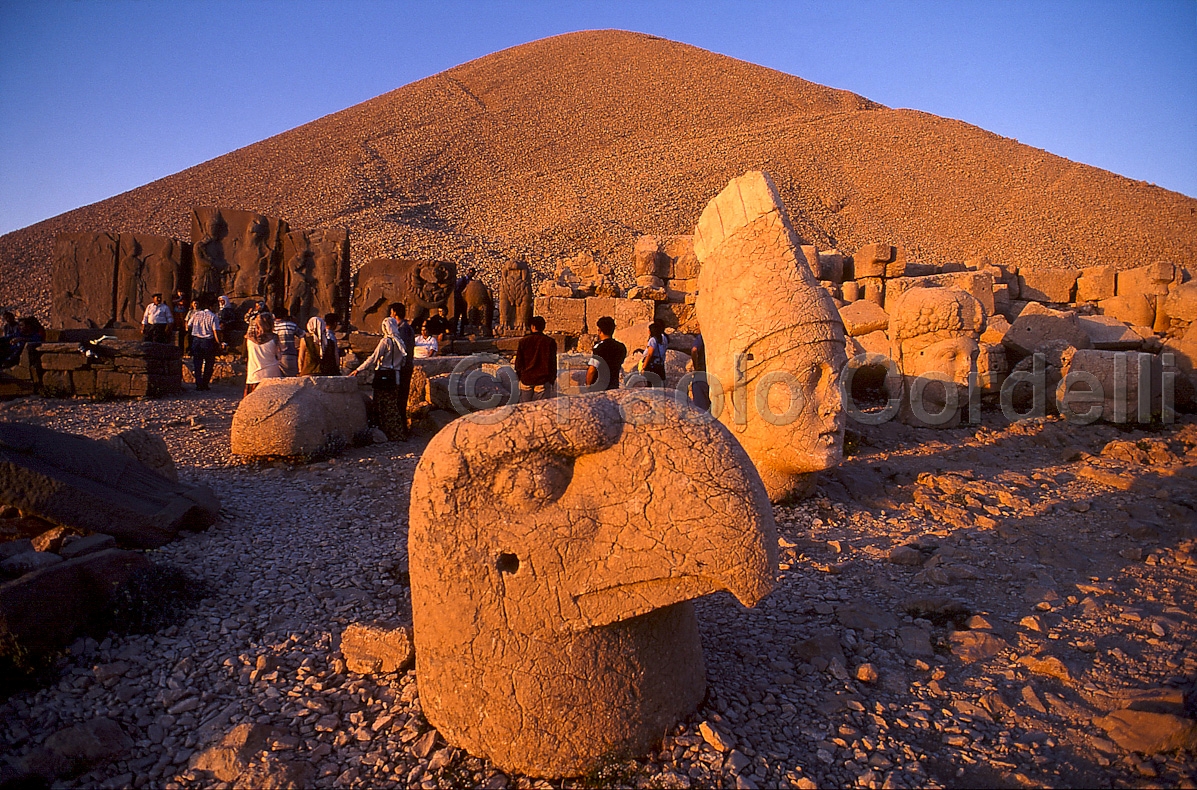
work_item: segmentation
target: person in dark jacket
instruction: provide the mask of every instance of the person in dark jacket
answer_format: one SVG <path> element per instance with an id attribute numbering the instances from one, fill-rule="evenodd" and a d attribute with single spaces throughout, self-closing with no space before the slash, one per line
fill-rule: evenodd
<path id="1" fill-rule="evenodd" d="M 520 384 L 521 402 L 535 401 L 554 397 L 557 374 L 557 345 L 553 339 L 544 334 L 546 323 L 542 316 L 534 316 L 531 321 L 531 331 L 521 339 L 517 347 L 515 359 L 515 368 Z"/>

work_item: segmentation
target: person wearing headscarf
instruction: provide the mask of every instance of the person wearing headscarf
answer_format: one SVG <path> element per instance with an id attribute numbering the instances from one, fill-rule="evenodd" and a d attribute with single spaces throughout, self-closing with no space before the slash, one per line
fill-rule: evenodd
<path id="1" fill-rule="evenodd" d="M 261 381 L 268 378 L 282 378 L 280 349 L 277 336 L 274 332 L 274 318 L 269 312 L 260 312 L 250 325 L 246 340 L 247 352 L 247 371 L 245 395 L 251 394 Z"/>
<path id="2" fill-rule="evenodd" d="M 321 375 L 321 363 L 327 343 L 328 330 L 322 318 L 314 316 L 307 321 L 305 331 L 298 345 L 298 376 L 312 376 Z"/>
<path id="3" fill-rule="evenodd" d="M 401 441 L 407 438 L 406 412 L 405 405 L 402 401 L 406 394 L 399 386 L 400 373 L 409 355 L 409 351 L 401 338 L 399 321 L 393 317 L 387 317 L 381 324 L 383 336 L 370 356 L 348 375 L 353 376 L 364 370 L 373 372 L 374 407 L 379 426 L 391 441 Z"/>

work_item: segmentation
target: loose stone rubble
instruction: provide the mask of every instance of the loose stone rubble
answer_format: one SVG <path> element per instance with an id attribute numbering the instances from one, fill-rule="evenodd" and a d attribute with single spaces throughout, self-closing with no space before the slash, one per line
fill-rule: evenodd
<path id="1" fill-rule="evenodd" d="M 1194 785 L 1197 775 L 1191 752 L 1137 753 L 1115 721 L 1149 720 L 1161 739 L 1182 738 L 1193 720 L 1192 678 L 1197 672 L 1197 622 L 1191 604 L 1197 583 L 1197 424 L 1187 420 L 1167 429 L 1070 426 L 1056 416 L 1009 425 L 986 409 L 982 426 L 930 431 L 893 423 L 850 433 L 845 464 L 824 476 L 811 500 L 775 509 L 780 557 L 779 587 L 754 610 L 742 609 L 717 596 L 695 602 L 709 682 L 706 700 L 646 757 L 614 762 L 585 781 L 605 785 L 673 787 L 865 787 Z M 212 787 L 217 781 L 197 765 L 208 749 L 241 741 L 242 786 L 264 786 L 271 777 L 309 787 L 581 787 L 584 779 L 545 782 L 508 774 L 445 744 L 422 715 L 418 667 L 405 672 L 358 675 L 349 672 L 336 645 L 355 622 L 403 622 L 410 614 L 406 545 L 408 491 L 422 443 L 372 445 L 311 466 L 246 465 L 229 453 L 228 434 L 239 391 L 217 383 L 212 392 L 144 403 L 17 401 L 0 406 L 0 417 L 95 433 L 134 427 L 163 433 L 182 479 L 211 485 L 227 505 L 220 523 L 146 554 L 157 563 L 177 563 L 213 588 L 188 618 L 158 633 L 79 641 L 64 655 L 56 682 L 0 701 L 0 751 L 22 765 L 56 733 L 103 717 L 114 721 L 132 742 L 61 783 L 60 787 Z M 1000 647 L 966 664 L 966 643 Z M 231 735 L 241 725 L 264 728 L 260 740 Z"/>

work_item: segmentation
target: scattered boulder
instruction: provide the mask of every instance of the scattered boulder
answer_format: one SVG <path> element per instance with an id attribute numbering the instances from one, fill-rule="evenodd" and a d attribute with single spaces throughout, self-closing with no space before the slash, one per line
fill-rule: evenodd
<path id="1" fill-rule="evenodd" d="M 1032 302 L 1020 313 L 1002 339 L 1003 345 L 1016 361 L 1032 354 L 1047 343 L 1063 341 L 1075 348 L 1084 349 L 1092 347 L 1089 336 L 1080 325 L 1075 312 L 1054 310 Z"/>
<path id="2" fill-rule="evenodd" d="M 236 726 L 217 744 L 195 755 L 191 761 L 191 766 L 194 770 L 209 772 L 220 782 L 233 782 L 250 767 L 258 753 L 266 750 L 272 731 L 270 725 L 243 723 Z"/>
<path id="3" fill-rule="evenodd" d="M 1173 714 L 1129 709 L 1114 712 L 1106 716 L 1095 719 L 1094 723 L 1107 732 L 1110 738 L 1125 750 L 1149 755 L 1172 751 L 1197 749 L 1197 721 Z"/>
<path id="4" fill-rule="evenodd" d="M 1111 423 L 1148 422 L 1161 410 L 1161 371 L 1159 357 L 1153 354 L 1086 349 L 1076 351 L 1063 360 L 1060 370 L 1062 378 L 1056 386 L 1056 399 L 1062 410 L 1078 419 L 1092 421 L 1098 419 Z M 1140 390 L 1141 377 L 1147 378 L 1148 388 Z"/>
<path id="5" fill-rule="evenodd" d="M 110 549 L 63 561 L 59 558 L 47 566 L 0 585 L 0 637 L 12 637 L 1 642 L 8 642 L 36 654 L 42 654 L 70 643 L 71 639 L 106 609 L 114 592 L 138 570 L 148 568 L 151 564 L 142 553 Z"/>
<path id="6" fill-rule="evenodd" d="M 347 627 L 341 637 L 341 650 L 349 671 L 361 674 L 403 672 L 410 668 L 414 660 L 414 652 L 409 629 L 401 626 L 391 626 L 375 623 L 354 623 Z"/>
<path id="7" fill-rule="evenodd" d="M 1172 321 L 1182 321 L 1191 323 L 1197 320 L 1197 280 L 1184 283 L 1173 283 L 1164 299 L 1162 308 Z"/>
<path id="8" fill-rule="evenodd" d="M 61 557 L 54 553 L 34 550 L 12 556 L 0 562 L 0 575 L 9 578 L 16 577 L 52 566 L 63 561 Z"/>
<path id="9" fill-rule="evenodd" d="M 241 401 L 233 418 L 230 449 L 236 455 L 297 457 L 322 455 L 341 451 L 368 429 L 366 409 L 354 377 L 304 376 L 295 378 L 267 379 Z"/>
<path id="10" fill-rule="evenodd" d="M 100 440 L 113 449 L 137 460 L 173 482 L 178 482 L 177 470 L 164 440 L 161 436 L 141 428 L 131 428 L 108 435 Z"/>
<path id="11" fill-rule="evenodd" d="M 902 652 L 906 655 L 916 658 L 931 658 L 935 655 L 931 644 L 929 632 L 916 626 L 905 626 L 898 629 L 898 633 Z"/>
<path id="12" fill-rule="evenodd" d="M 1155 319 L 1155 305 L 1151 298 L 1140 292 L 1120 293 L 1113 297 L 1099 302 L 1099 307 L 1104 315 L 1133 326 L 1141 326 L 1150 327 L 1154 325 Z"/>
<path id="13" fill-rule="evenodd" d="M 1020 267 L 1018 276 L 1019 282 L 1020 298 L 1027 301 L 1054 303 L 1067 303 L 1072 301 L 1079 273 L 1075 268 L 1048 268 Z"/>
<path id="14" fill-rule="evenodd" d="M 122 545 L 134 548 L 155 548 L 172 540 L 180 529 L 199 530 L 211 525 L 219 517 L 220 503 L 210 489 L 171 481 L 130 456 L 115 450 L 103 442 L 27 424 L 0 424 L 0 501 L 55 523 L 79 529 L 112 535 Z"/>
<path id="15" fill-rule="evenodd" d="M 1137 350 L 1143 345 L 1143 338 L 1127 325 L 1111 316 L 1103 315 L 1078 316 L 1078 323 L 1089 338 L 1093 348 L 1101 350 Z"/>
<path id="16" fill-rule="evenodd" d="M 26 772 L 49 780 L 76 776 L 88 770 L 111 763 L 125 756 L 133 746 L 133 741 L 114 720 L 106 718 L 96 718 L 86 723 L 62 729 L 49 736 L 44 743 L 25 758 L 23 766 Z"/>
<path id="17" fill-rule="evenodd" d="M 1009 646 L 1006 641 L 986 630 L 955 631 L 950 634 L 951 652 L 965 663 L 972 663 L 993 657 Z"/>
<path id="18" fill-rule="evenodd" d="M 58 554 L 65 560 L 69 560 L 102 550 L 116 548 L 116 539 L 109 535 L 97 533 L 70 541 L 64 541 L 63 545 Z"/>
<path id="19" fill-rule="evenodd" d="M 1081 302 L 1105 300 L 1114 297 L 1116 292 L 1115 286 L 1116 270 L 1113 266 L 1095 266 L 1083 268 L 1077 281 L 1076 301 Z"/>

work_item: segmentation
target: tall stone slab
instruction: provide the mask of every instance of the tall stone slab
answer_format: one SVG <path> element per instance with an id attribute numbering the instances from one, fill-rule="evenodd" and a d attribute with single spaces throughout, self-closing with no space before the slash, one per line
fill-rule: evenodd
<path id="1" fill-rule="evenodd" d="M 110 325 L 114 317 L 115 290 L 119 241 L 116 233 L 62 233 L 55 238 L 52 272 L 51 328 L 59 329 L 86 328 L 101 328 Z"/>
<path id="2" fill-rule="evenodd" d="M 250 211 L 222 208 L 202 207 L 192 209 L 192 233 L 193 255 L 192 292 L 198 294 L 227 295 L 235 299 L 256 296 L 264 298 L 273 311 L 284 304 L 286 281 L 283 270 L 282 238 L 288 228 L 284 221 Z"/>
<path id="3" fill-rule="evenodd" d="M 191 244 L 170 238 L 136 233 L 122 233 L 119 237 L 119 255 L 116 275 L 115 322 L 117 326 L 138 327 L 141 323 L 145 308 L 152 300 L 153 294 L 160 293 L 168 304 L 177 288 L 189 293 L 190 276 Z"/>
<path id="4" fill-rule="evenodd" d="M 323 229 L 286 231 L 283 235 L 283 249 L 284 303 L 293 318 L 304 323 L 308 318 L 333 313 L 348 317 L 350 298 L 350 257 L 349 232 L 347 228 L 327 228 Z"/>
<path id="5" fill-rule="evenodd" d="M 405 304 L 408 318 L 414 325 L 430 315 L 433 309 L 443 310 L 446 317 L 454 317 L 454 303 L 453 294 L 456 276 L 455 264 L 441 261 L 377 258 L 368 262 L 358 271 L 352 306 L 351 321 L 360 332 L 378 333 L 389 303 L 399 302 Z"/>
<path id="6" fill-rule="evenodd" d="M 838 465 L 842 459 L 845 414 L 838 380 L 846 362 L 844 328 L 831 297 L 815 280 L 774 184 L 766 173 L 751 170 L 733 181 L 705 207 L 694 233 L 694 252 L 701 264 L 696 310 L 706 345 L 707 369 L 712 378 L 712 398 L 717 401 L 720 388 L 726 401 L 718 417 L 740 441 L 760 472 L 771 500 L 778 501 L 810 492 L 814 473 Z"/>
<path id="7" fill-rule="evenodd" d="M 522 335 L 528 331 L 533 313 L 533 295 L 531 271 L 524 259 L 513 259 L 508 262 L 501 276 L 499 292 L 499 307 L 498 330 L 500 335 Z"/>

